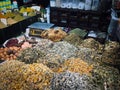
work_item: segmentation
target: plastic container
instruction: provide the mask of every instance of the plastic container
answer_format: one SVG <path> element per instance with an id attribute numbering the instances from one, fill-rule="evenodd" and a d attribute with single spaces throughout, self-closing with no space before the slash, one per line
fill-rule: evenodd
<path id="1" fill-rule="evenodd" d="M 50 7 L 56 7 L 56 1 L 54 0 L 50 0 Z"/>
<path id="2" fill-rule="evenodd" d="M 81 10 L 85 9 L 85 2 L 79 2 L 78 9 L 82 9 Z"/>
<path id="3" fill-rule="evenodd" d="M 92 5 L 91 11 L 92 10 L 97 11 L 99 6 L 99 0 L 93 0 Z"/>
<path id="4" fill-rule="evenodd" d="M 14 0 L 12 5 L 12 9 L 18 9 L 18 4 L 16 0 Z"/>
<path id="5" fill-rule="evenodd" d="M 60 0 L 56 0 L 56 7 L 60 7 L 61 1 Z"/>
<path id="6" fill-rule="evenodd" d="M 67 8 L 67 0 L 61 0 L 61 8 Z"/>
<path id="7" fill-rule="evenodd" d="M 72 1 L 71 0 L 67 0 L 67 8 L 72 8 Z"/>
<path id="8" fill-rule="evenodd" d="M 85 0 L 85 10 L 91 10 L 92 0 Z"/>
<path id="9" fill-rule="evenodd" d="M 72 4 L 72 8 L 76 9 L 77 7 L 78 9 L 79 0 L 73 0 Z"/>

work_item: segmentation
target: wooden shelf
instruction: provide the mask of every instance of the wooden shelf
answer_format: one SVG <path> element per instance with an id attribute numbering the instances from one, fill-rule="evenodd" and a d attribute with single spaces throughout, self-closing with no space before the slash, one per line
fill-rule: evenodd
<path id="1" fill-rule="evenodd" d="M 109 20 L 107 18 L 110 14 L 111 13 L 96 11 L 86 10 L 74 9 L 66 8 L 50 7 L 50 19 L 51 23 L 53 23 L 59 26 L 72 27 L 70 28 L 77 27 L 89 30 L 91 29 L 94 30 L 98 30 L 102 31 L 106 26 L 106 30 L 103 31 L 107 31 L 107 28 L 109 24 Z"/>

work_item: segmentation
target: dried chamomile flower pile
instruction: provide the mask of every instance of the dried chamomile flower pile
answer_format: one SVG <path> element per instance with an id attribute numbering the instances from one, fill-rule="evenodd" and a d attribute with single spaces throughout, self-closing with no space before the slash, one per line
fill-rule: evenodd
<path id="1" fill-rule="evenodd" d="M 65 37 L 64 40 L 65 41 L 69 42 L 69 43 L 74 45 L 77 46 L 78 46 L 82 43 L 83 39 L 78 36 L 77 34 L 71 33 Z"/>
<path id="2" fill-rule="evenodd" d="M 17 60 L 19 60 L 26 63 L 36 63 L 38 59 L 38 58 L 42 58 L 46 55 L 45 54 L 38 50 L 34 48 L 29 48 L 22 50 L 18 55 Z"/>
<path id="3" fill-rule="evenodd" d="M 37 61 L 39 63 L 41 63 L 45 65 L 51 69 L 52 71 L 57 72 L 55 71 L 59 68 L 62 63 L 61 61 L 61 57 L 58 55 L 57 55 L 50 53 L 51 54 L 47 54 L 44 58 L 44 59 L 39 58 Z"/>
<path id="4" fill-rule="evenodd" d="M 68 71 L 65 71 L 67 72 L 56 74 L 54 75 L 52 79 L 51 86 L 51 90 L 102 90 L 99 86 L 92 81 L 91 77 L 90 77 L 86 75 L 81 75 L 81 74 Z"/>
<path id="5" fill-rule="evenodd" d="M 25 64 L 16 60 L 9 60 L 11 61 L 6 61 L 1 64 L 0 65 L 0 90 L 22 90 L 20 89 L 24 90 L 22 89 L 27 90 L 32 90 L 30 88 L 32 87 L 27 87 L 31 84 L 29 82 L 25 83 L 25 79 L 22 74 L 22 73 L 19 72 L 21 67 L 25 65 Z"/>
<path id="6" fill-rule="evenodd" d="M 96 65 L 98 64 L 94 65 L 94 68 L 92 72 L 92 77 L 95 82 L 100 85 L 106 85 L 104 86 L 108 89 L 106 90 L 119 90 L 120 88 L 120 74 L 118 70 L 118 69 L 105 65 Z"/>
<path id="7" fill-rule="evenodd" d="M 48 56 L 51 56 L 50 54 L 59 55 L 61 58 L 61 62 L 65 62 L 63 61 L 71 57 L 75 57 L 76 55 L 76 51 L 77 53 L 78 48 L 76 48 L 76 47 L 72 45 L 67 42 L 64 41 L 52 43 L 51 41 L 47 40 L 42 40 L 38 42 L 38 44 L 33 48 L 36 48 L 41 51 L 45 53 L 47 55 L 48 53 Z M 47 57 L 49 58 L 51 57 Z"/>
<path id="8" fill-rule="evenodd" d="M 34 90 L 48 90 L 50 87 L 49 88 L 51 79 L 53 77 L 53 73 L 52 70 L 51 70 L 46 66 L 42 64 L 34 63 L 32 64 L 28 64 L 20 68 L 20 72 L 22 73 L 26 81 L 27 82 L 31 83 L 34 87 L 34 89 L 32 90 L 36 89 Z"/>
<path id="9" fill-rule="evenodd" d="M 83 40 L 82 44 L 81 45 L 81 46 L 95 50 L 97 50 L 98 53 L 102 53 L 103 51 L 103 44 L 102 46 L 99 42 L 92 38 L 90 38 Z"/>
<path id="10" fill-rule="evenodd" d="M 91 70 L 92 72 L 93 66 L 94 65 L 89 65 L 88 63 L 84 61 L 79 58 L 70 58 L 69 60 L 65 61 L 66 62 L 62 65 L 62 69 L 61 67 L 58 72 L 69 70 L 68 71 L 79 73 L 82 74 L 90 75 Z"/>
<path id="11" fill-rule="evenodd" d="M 120 61 L 118 62 L 116 62 L 116 59 L 119 58 L 119 54 L 118 54 L 120 51 L 120 44 L 117 42 L 113 41 L 109 41 L 105 43 L 105 46 L 104 51 L 102 55 L 102 61 L 105 63 L 114 65 L 118 63 L 120 63 Z"/>
<path id="12" fill-rule="evenodd" d="M 51 49 L 50 51 L 49 49 L 49 53 L 53 53 L 57 54 L 61 56 L 63 60 L 65 60 L 71 57 L 75 57 L 76 55 L 76 53 L 78 49 L 74 46 L 64 41 L 60 41 L 62 42 L 56 42 Z"/>
<path id="13" fill-rule="evenodd" d="M 38 42 L 33 48 L 35 48 L 42 52 L 44 52 L 46 55 L 48 51 L 53 47 L 54 43 L 54 42 L 47 39 L 40 39 Z"/>
<path id="14" fill-rule="evenodd" d="M 53 76 L 53 73 L 48 67 L 43 65 L 44 64 L 36 64 L 38 63 L 30 64 L 26 64 L 22 62 L 20 62 L 16 60 L 11 60 L 13 61 L 5 61 L 4 63 L 0 64 L 0 90 L 49 90 L 50 85 L 50 81 Z"/>
<path id="15" fill-rule="evenodd" d="M 82 47 L 81 46 L 78 48 L 77 57 L 80 58 L 85 61 L 89 63 L 93 63 L 94 62 L 94 58 L 98 55 L 97 54 L 93 49 Z"/>

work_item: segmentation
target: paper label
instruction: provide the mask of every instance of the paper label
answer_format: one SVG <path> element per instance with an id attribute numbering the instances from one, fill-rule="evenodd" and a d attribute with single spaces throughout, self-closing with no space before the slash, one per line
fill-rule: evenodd
<path id="1" fill-rule="evenodd" d="M 5 24 L 6 26 L 7 24 L 7 20 L 5 18 L 1 18 L 1 22 Z"/>

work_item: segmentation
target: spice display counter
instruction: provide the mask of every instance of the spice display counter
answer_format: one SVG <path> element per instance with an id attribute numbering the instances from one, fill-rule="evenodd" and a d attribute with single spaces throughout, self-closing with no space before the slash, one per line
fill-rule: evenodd
<path id="1" fill-rule="evenodd" d="M 0 44 L 4 43 L 5 41 L 6 40 L 10 38 L 15 37 L 19 35 L 23 32 L 25 32 L 25 31 L 28 26 L 29 25 L 35 22 L 37 22 L 40 15 L 39 14 L 31 17 L 29 17 L 21 21 L 7 27 L 2 29 L 0 29 Z"/>

